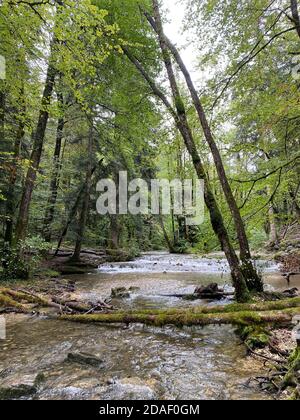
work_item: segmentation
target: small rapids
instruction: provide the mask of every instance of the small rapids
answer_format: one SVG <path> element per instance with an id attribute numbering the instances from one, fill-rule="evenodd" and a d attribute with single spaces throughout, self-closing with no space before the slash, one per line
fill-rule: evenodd
<path id="1" fill-rule="evenodd" d="M 29 319 L 20 315 L 9 315 L 7 319 L 7 339 L 0 341 L 0 388 L 23 384 L 31 385 L 38 374 L 43 374 L 44 379 L 35 395 L 27 398 L 36 399 L 48 399 L 141 400 L 154 399 L 191 400 L 268 399 L 268 395 L 246 384 L 250 377 L 260 374 L 263 368 L 262 364 L 246 358 L 246 352 L 231 326 L 177 329 L 173 327 L 153 328 L 136 325 L 127 329 L 120 327 L 77 324 L 33 317 Z M 171 255 L 164 253 L 150 253 L 130 263 L 107 264 L 89 275 L 71 276 L 76 282 L 76 296 L 90 300 L 109 297 L 113 287 L 133 287 L 135 291 L 128 300 L 113 302 L 120 308 L 162 308 L 196 304 L 170 297 L 171 294 L 192 293 L 197 285 L 216 282 L 230 290 L 228 268 L 224 260 L 198 258 L 193 256 Z M 89 353 L 103 360 L 101 368 L 82 365 L 66 360 L 69 353 Z M 281 281 L 276 276 L 277 267 L 272 263 L 258 263 L 265 273 L 268 283 Z"/>
<path id="2" fill-rule="evenodd" d="M 200 258 L 194 255 L 171 255 L 168 253 L 146 253 L 141 257 L 132 262 L 104 264 L 99 270 L 102 273 L 152 273 L 171 272 L 196 273 L 218 273 L 229 274 L 229 267 L 226 259 L 222 258 L 218 259 Z M 263 269 L 264 272 L 268 272 L 277 271 L 278 267 L 273 262 L 267 261 L 258 261 L 257 264 L 259 269 Z"/>

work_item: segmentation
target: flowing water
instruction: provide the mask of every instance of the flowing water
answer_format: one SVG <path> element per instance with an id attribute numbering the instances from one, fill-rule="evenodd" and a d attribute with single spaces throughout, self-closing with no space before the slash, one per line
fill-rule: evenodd
<path id="1" fill-rule="evenodd" d="M 173 327 L 153 328 L 136 325 L 128 329 L 119 327 L 76 324 L 72 323 L 13 315 L 7 317 L 7 339 L 0 341 L 0 387 L 32 383 L 37 374 L 44 373 L 45 379 L 34 399 L 121 399 L 125 400 L 144 399 L 195 399 L 199 400 L 222 399 L 267 399 L 268 395 L 246 385 L 249 377 L 261 373 L 262 365 L 246 357 L 246 351 L 235 334 L 234 328 L 228 326 L 178 329 Z M 83 298 L 91 301 L 108 297 L 113 287 L 134 287 L 134 292 L 129 299 L 114 302 L 118 307 L 149 308 L 163 308 L 195 304 L 168 295 L 192 293 L 197 285 L 217 282 L 230 291 L 228 268 L 224 260 L 213 260 L 190 256 L 171 256 L 165 253 L 150 253 L 131 263 L 104 265 L 96 272 L 82 276 L 75 276 L 77 293 Z M 66 361 L 68 353 L 87 352 L 103 360 L 101 368 L 89 367 Z M 273 263 L 259 263 L 260 269 L 264 271 L 267 283 L 276 283 L 276 288 L 286 288 L 286 284 L 275 274 L 278 269 Z"/>

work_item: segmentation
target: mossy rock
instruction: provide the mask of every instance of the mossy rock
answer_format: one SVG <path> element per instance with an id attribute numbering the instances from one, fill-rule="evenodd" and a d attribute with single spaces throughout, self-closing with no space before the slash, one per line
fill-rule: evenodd
<path id="1" fill-rule="evenodd" d="M 59 270 L 62 275 L 77 275 L 86 274 L 86 273 L 91 270 L 88 268 L 79 267 L 75 266 L 63 266 L 59 268 Z"/>
<path id="2" fill-rule="evenodd" d="M 297 396 L 297 391 L 299 397 L 300 379 L 300 347 L 298 346 L 296 350 L 292 353 L 289 359 L 287 369 L 288 367 L 288 371 L 283 380 L 281 384 L 281 389 L 285 389 L 289 387 L 293 387 L 295 390 L 295 396 Z"/>
<path id="3" fill-rule="evenodd" d="M 7 388 L 0 388 L 0 400 L 12 400 L 31 396 L 37 393 L 37 389 L 36 386 L 26 385 L 20 385 Z"/>
<path id="4" fill-rule="evenodd" d="M 38 388 L 40 386 L 46 381 L 46 377 L 44 373 L 39 373 L 36 377 L 34 382 L 34 386 Z"/>
<path id="5" fill-rule="evenodd" d="M 298 346 L 297 348 L 292 354 L 289 360 L 289 365 L 290 363 L 291 369 L 292 369 L 297 372 L 298 371 L 300 371 L 300 347 Z"/>
<path id="6" fill-rule="evenodd" d="M 116 249 L 107 249 L 106 252 L 108 256 L 108 262 L 128 262 L 133 260 L 137 257 L 140 255 L 135 251 L 133 250 L 126 251 L 128 250 Z"/>
<path id="7" fill-rule="evenodd" d="M 20 310 L 24 309 L 23 308 L 23 306 L 14 299 L 9 296 L 5 295 L 4 293 L 0 293 L 0 304 L 3 309 L 8 308 L 12 308 Z"/>
<path id="8" fill-rule="evenodd" d="M 41 269 L 36 271 L 36 276 L 46 278 L 54 279 L 59 277 L 61 272 L 50 269 Z"/>
<path id="9" fill-rule="evenodd" d="M 66 361 L 69 362 L 93 367 L 98 368 L 104 368 L 104 361 L 100 359 L 93 355 L 85 353 L 69 353 Z"/>
<path id="10" fill-rule="evenodd" d="M 112 289 L 111 294 L 111 298 L 118 299 L 125 299 L 130 297 L 130 291 L 128 290 L 124 287 L 118 287 L 120 288 L 116 288 Z"/>

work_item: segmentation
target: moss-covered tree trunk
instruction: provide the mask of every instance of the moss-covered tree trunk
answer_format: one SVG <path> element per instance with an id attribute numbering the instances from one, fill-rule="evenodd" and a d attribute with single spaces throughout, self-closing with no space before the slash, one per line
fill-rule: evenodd
<path id="1" fill-rule="evenodd" d="M 53 158 L 53 167 L 51 179 L 50 184 L 50 190 L 44 222 L 43 230 L 44 234 L 44 238 L 47 242 L 51 242 L 52 233 L 51 230 L 51 226 L 54 220 L 55 208 L 58 192 L 61 167 L 62 163 L 61 158 L 62 145 L 63 135 L 65 123 L 63 105 L 64 101 L 63 96 L 59 91 L 57 97 L 61 114 L 58 120 L 57 127 L 55 148 Z"/>
<path id="2" fill-rule="evenodd" d="M 213 229 L 219 240 L 228 261 L 231 271 L 233 283 L 236 293 L 237 301 L 244 302 L 249 299 L 249 293 L 240 263 L 232 245 L 219 208 L 211 188 L 193 137 L 192 131 L 188 122 L 185 106 L 181 97 L 174 72 L 169 50 L 163 32 L 162 25 L 157 2 L 154 1 L 154 11 L 159 38 L 160 45 L 172 92 L 175 106 L 177 111 L 175 118 L 177 126 L 184 140 L 187 149 L 192 159 L 198 178 L 204 181 L 205 185 L 204 190 L 205 201 L 209 211 Z"/>
<path id="3" fill-rule="evenodd" d="M 38 122 L 36 130 L 33 136 L 33 149 L 31 155 L 29 168 L 27 172 L 25 183 L 21 200 L 15 235 L 16 242 L 25 238 L 27 230 L 30 204 L 31 204 L 32 195 L 36 180 L 40 164 L 44 142 L 45 134 L 49 116 L 49 107 L 54 87 L 55 80 L 57 73 L 57 71 L 54 66 L 53 59 L 51 54 L 44 88 Z M 51 50 L 53 49 L 55 42 L 54 40 Z"/>
<path id="4" fill-rule="evenodd" d="M 92 160 L 93 158 L 93 128 L 91 125 L 88 141 L 87 165 L 86 178 L 84 186 L 84 190 L 82 196 L 82 202 L 80 212 L 77 234 L 77 236 L 74 253 L 71 259 L 73 261 L 80 261 L 80 255 L 84 238 L 89 207 L 90 200 L 91 186 L 93 170 Z"/>
<path id="5" fill-rule="evenodd" d="M 263 282 L 253 264 L 249 243 L 246 232 L 245 227 L 239 208 L 232 191 L 224 166 L 220 152 L 214 138 L 204 109 L 190 75 L 177 49 L 165 35 L 163 29 L 158 2 L 157 0 L 153 0 L 153 6 L 155 19 L 154 20 L 146 13 L 149 21 L 158 34 L 161 43 L 166 53 L 166 46 L 170 51 L 174 57 L 185 78 L 188 87 L 206 139 L 211 151 L 223 191 L 234 221 L 240 248 L 240 257 L 243 264 L 243 268 L 248 288 L 259 292 L 263 292 Z"/>
<path id="6" fill-rule="evenodd" d="M 298 6 L 298 0 L 291 0 L 291 6 L 292 18 L 295 24 L 295 28 L 297 33 L 300 39 L 300 20 Z"/>
<path id="7" fill-rule="evenodd" d="M 182 136 L 187 149 L 191 157 L 198 177 L 205 181 L 205 202 L 209 210 L 212 226 L 229 263 L 234 287 L 236 287 L 236 296 L 239 301 L 247 301 L 249 298 L 249 293 L 242 270 L 239 263 L 239 260 L 231 243 L 229 237 L 223 218 L 211 188 L 195 144 L 192 133 L 187 122 L 186 111 L 178 90 L 172 67 L 171 61 L 167 51 L 165 55 L 170 63 L 170 69 L 174 79 L 174 86 L 178 92 L 175 102 L 176 106 L 176 111 L 175 111 L 164 93 L 158 88 L 156 84 L 145 70 L 141 64 L 126 47 L 122 47 L 124 52 L 128 58 L 136 67 L 145 79 L 151 88 L 154 94 L 162 101 L 173 117 L 177 127 Z"/>
<path id="8" fill-rule="evenodd" d="M 173 325 L 178 327 L 189 326 L 224 325 L 235 325 L 239 326 L 272 324 L 279 325 L 291 323 L 294 316 L 300 313 L 298 308 L 293 308 L 277 311 L 268 311 L 256 312 L 252 311 L 217 313 L 205 313 L 189 311 L 185 311 L 174 313 L 161 312 L 159 313 L 145 313 L 141 312 L 131 313 L 123 313 L 123 312 L 107 314 L 83 315 L 65 315 L 60 317 L 60 319 L 67 320 L 72 322 L 106 324 L 143 324 L 153 326 L 162 327 L 168 325 Z"/>

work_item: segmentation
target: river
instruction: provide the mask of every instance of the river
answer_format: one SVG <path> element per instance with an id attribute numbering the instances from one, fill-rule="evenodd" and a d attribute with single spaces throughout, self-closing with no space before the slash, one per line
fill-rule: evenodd
<path id="1" fill-rule="evenodd" d="M 262 364 L 246 357 L 246 350 L 234 332 L 234 328 L 229 326 L 179 329 L 173 327 L 153 328 L 136 325 L 127 329 L 114 326 L 85 325 L 17 315 L 7 316 L 7 339 L 0 342 L 0 387 L 32 383 L 37 374 L 44 373 L 45 379 L 33 399 L 54 399 L 135 400 L 152 399 L 223 400 L 268 399 L 269 396 L 246 384 L 249 378 L 262 372 Z M 230 291 L 228 267 L 224 260 L 200 258 L 194 256 L 170 255 L 166 253 L 148 253 L 130 263 L 117 263 L 105 265 L 95 272 L 82 276 L 72 276 L 76 281 L 76 294 L 91 301 L 108 297 L 113 287 L 134 287 L 134 292 L 129 299 L 114 302 L 118 307 L 143 308 L 163 308 L 197 304 L 166 296 L 171 294 L 192 293 L 197 285 L 217 282 Z M 270 262 L 259 262 L 259 268 L 263 271 L 267 287 L 279 289 L 286 288 L 286 284 L 278 274 L 278 267 Z M 66 361 L 68 354 L 80 352 L 92 354 L 103 360 L 102 368 L 89 367 Z"/>

